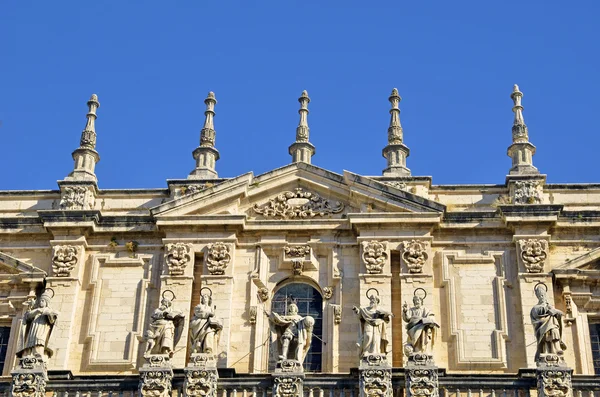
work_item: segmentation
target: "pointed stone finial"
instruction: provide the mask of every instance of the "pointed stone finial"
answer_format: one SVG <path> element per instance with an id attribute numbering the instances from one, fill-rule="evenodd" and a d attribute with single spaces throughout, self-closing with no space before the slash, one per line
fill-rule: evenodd
<path id="1" fill-rule="evenodd" d="M 299 124 L 296 130 L 296 140 L 289 148 L 289 152 L 292 157 L 292 162 L 300 162 L 311 163 L 311 159 L 315 152 L 315 148 L 309 141 L 309 134 L 310 130 L 308 126 L 308 112 L 309 114 L 308 105 L 310 99 L 306 90 L 304 90 L 298 100 L 301 106 L 299 110 L 300 118 Z"/>
<path id="2" fill-rule="evenodd" d="M 200 145 L 193 151 L 193 156 L 196 161 L 196 168 L 189 174 L 188 179 L 216 179 L 218 175 L 215 169 L 215 164 L 219 157 L 219 152 L 214 148 L 216 133 L 214 127 L 214 119 L 215 113 L 214 108 L 217 102 L 214 94 L 211 90 L 208 94 L 204 102 L 206 106 L 204 124 L 200 136 Z"/>
<path id="3" fill-rule="evenodd" d="M 508 149 L 507 155 L 512 158 L 512 167 L 509 172 L 509 175 L 518 175 L 539 174 L 537 168 L 533 166 L 532 157 L 535 153 L 535 146 L 529 142 L 528 129 L 525 123 L 523 115 L 523 107 L 521 103 L 523 95 L 517 84 L 515 84 L 511 95 L 514 105 L 512 109 L 514 113 L 514 120 L 512 130 L 512 144 Z"/>
<path id="4" fill-rule="evenodd" d="M 87 119 L 85 127 L 81 134 L 80 143 L 80 147 L 73 152 L 72 156 L 74 160 L 74 169 L 65 180 L 87 181 L 96 182 L 95 167 L 100 158 L 95 149 L 96 145 L 96 140 L 95 121 L 97 118 L 96 111 L 100 106 L 97 95 L 93 94 L 87 102 L 88 108 Z"/>
<path id="5" fill-rule="evenodd" d="M 388 144 L 383 150 L 382 154 L 387 160 L 387 168 L 383 170 L 383 176 L 411 176 L 410 170 L 406 166 L 406 160 L 410 152 L 408 147 L 403 144 L 403 131 L 400 120 L 400 112 L 399 105 L 401 98 L 396 88 L 394 88 L 389 98 L 391 104 L 390 115 L 390 123 L 388 129 Z"/>

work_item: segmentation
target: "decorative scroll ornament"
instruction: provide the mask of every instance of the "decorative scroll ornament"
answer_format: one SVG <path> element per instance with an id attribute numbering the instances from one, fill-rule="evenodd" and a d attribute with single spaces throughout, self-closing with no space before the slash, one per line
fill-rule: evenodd
<path id="1" fill-rule="evenodd" d="M 333 214 L 340 213 L 344 208 L 344 204 L 340 202 L 332 202 L 321 197 L 315 193 L 305 191 L 301 188 L 296 188 L 294 192 L 289 191 L 283 192 L 262 206 L 256 204 L 253 208 L 255 212 L 268 218 L 285 219 L 303 219 L 328 216 Z"/>
<path id="2" fill-rule="evenodd" d="M 324 287 L 322 288 L 323 296 L 324 299 L 327 300 L 331 299 L 333 295 L 333 287 L 331 286 L 327 286 L 329 287 Z"/>
<path id="3" fill-rule="evenodd" d="M 284 251 L 286 255 L 287 256 L 291 258 L 303 258 L 310 254 L 311 250 L 310 246 L 306 245 L 300 245 L 296 246 L 288 246 L 284 247 Z"/>
<path id="4" fill-rule="evenodd" d="M 154 370 L 146 370 L 140 371 L 140 384 L 139 386 L 140 394 L 145 397 L 167 397 L 171 396 L 172 380 L 173 374 L 171 369 L 158 369 Z"/>
<path id="5" fill-rule="evenodd" d="M 185 370 L 186 377 L 185 379 L 184 392 L 186 397 L 217 397 L 217 380 L 218 378 L 216 370 L 199 369 Z"/>
<path id="6" fill-rule="evenodd" d="M 221 242 L 217 242 L 208 246 L 207 265 L 208 270 L 211 275 L 223 275 L 228 265 L 231 260 L 230 249 L 228 245 Z"/>
<path id="7" fill-rule="evenodd" d="M 338 325 L 339 324 L 341 323 L 342 317 L 342 306 L 340 305 L 335 304 L 331 304 L 332 309 L 333 307 L 334 319 L 334 324 Z"/>
<path id="8" fill-rule="evenodd" d="M 439 397 L 438 378 L 437 370 L 434 368 L 424 368 L 422 369 L 406 369 L 407 375 L 406 381 L 407 385 L 407 397 Z"/>
<path id="9" fill-rule="evenodd" d="M 420 241 L 414 240 L 409 241 L 403 241 L 403 248 L 402 257 L 408 268 L 411 273 L 422 273 L 424 264 L 425 264 L 428 258 L 427 249 L 427 243 Z"/>
<path id="10" fill-rule="evenodd" d="M 35 373 L 21 372 L 13 374 L 12 379 L 12 386 L 11 395 L 14 397 L 45 397 L 45 390 L 46 382 L 43 372 Z"/>
<path id="11" fill-rule="evenodd" d="M 535 180 L 528 181 L 516 181 L 515 185 L 513 201 L 514 204 L 540 204 L 542 201 L 542 188 L 540 182 Z"/>
<path id="12" fill-rule="evenodd" d="M 371 241 L 363 241 L 362 244 L 363 250 L 362 257 L 366 267 L 368 273 L 373 274 L 377 274 L 382 273 L 384 265 L 387 263 L 388 256 L 387 251 L 387 242 Z"/>
<path id="13" fill-rule="evenodd" d="M 74 268 L 77 263 L 78 259 L 78 247 L 70 245 L 59 245 L 53 247 L 53 253 L 52 264 L 53 275 L 57 277 L 69 277 Z"/>
<path id="14" fill-rule="evenodd" d="M 562 369 L 555 369 L 538 371 L 538 395 L 541 397 L 567 397 L 572 395 L 571 370 L 566 368 Z"/>
<path id="15" fill-rule="evenodd" d="M 367 369 L 359 371 L 361 377 L 360 381 L 363 397 L 388 397 L 392 396 L 391 369 Z"/>
<path id="16" fill-rule="evenodd" d="M 520 255 L 527 272 L 532 273 L 539 273 L 543 271 L 544 265 L 548 255 L 548 244 L 546 240 L 536 239 L 527 239 L 518 241 L 521 252 Z"/>
<path id="17" fill-rule="evenodd" d="M 60 208 L 66 210 L 86 210 L 93 209 L 95 204 L 95 198 L 91 188 L 84 186 L 69 186 L 64 188 L 61 198 L 60 204 Z"/>
<path id="18" fill-rule="evenodd" d="M 274 388 L 273 397 L 302 397 L 303 383 L 302 378 L 298 376 L 277 376 L 274 380 Z"/>
<path id="19" fill-rule="evenodd" d="M 189 244 L 181 243 L 174 243 L 172 244 L 167 244 L 166 249 L 167 251 L 165 257 L 165 261 L 168 267 L 169 275 L 176 276 L 183 275 L 187 265 L 191 260 L 191 253 L 190 255 L 191 248 Z"/>

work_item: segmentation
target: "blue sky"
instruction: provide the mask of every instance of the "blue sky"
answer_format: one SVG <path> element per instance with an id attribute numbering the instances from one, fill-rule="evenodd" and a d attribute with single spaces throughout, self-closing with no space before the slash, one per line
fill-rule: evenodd
<path id="1" fill-rule="evenodd" d="M 100 188 L 127 188 L 166 187 L 166 179 L 185 178 L 195 166 L 191 153 L 198 144 L 206 95 L 211 89 L 216 95 L 216 145 L 222 156 L 216 167 L 221 177 L 231 177 L 250 171 L 259 174 L 289 163 L 288 146 L 293 142 L 298 121 L 298 97 L 305 88 L 311 97 L 309 121 L 312 142 L 318 149 L 312 163 L 340 174 L 344 169 L 365 175 L 380 175 L 386 163 L 380 152 L 386 143 L 389 104 L 387 97 L 395 86 L 403 99 L 400 105 L 406 145 L 412 150 L 407 163 L 414 176 L 431 175 L 435 184 L 503 183 L 511 163 L 505 152 L 511 141 L 513 83 L 519 84 L 523 94 L 524 114 L 532 142 L 538 147 L 533 163 L 553 182 L 600 182 L 598 172 L 599 122 L 600 4 L 597 0 L 569 2 L 549 1 L 291 1 L 143 1 L 3 2 L 0 6 L 0 111 L 2 146 L 0 189 L 57 189 L 56 181 L 64 178 L 73 168 L 71 156 L 85 124 L 86 100 L 95 92 L 101 101 L 97 123 L 99 162 L 96 169 Z"/>

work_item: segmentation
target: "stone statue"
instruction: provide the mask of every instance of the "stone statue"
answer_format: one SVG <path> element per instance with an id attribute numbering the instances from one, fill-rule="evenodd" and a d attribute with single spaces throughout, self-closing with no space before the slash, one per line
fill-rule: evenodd
<path id="1" fill-rule="evenodd" d="M 548 301 L 547 296 L 547 286 L 542 283 L 538 283 L 534 289 L 535 294 L 538 299 L 538 303 L 531 309 L 530 316 L 535 331 L 535 335 L 537 342 L 537 348 L 535 358 L 536 363 L 548 355 L 554 355 L 557 357 L 553 361 L 561 359 L 566 346 L 562 339 L 562 312 L 552 307 Z"/>
<path id="2" fill-rule="evenodd" d="M 298 313 L 298 307 L 294 302 L 287 306 L 288 315 L 280 315 L 276 313 L 267 313 L 274 332 L 277 336 L 278 347 L 279 353 L 278 357 L 280 361 L 287 360 L 294 360 L 302 364 L 310 347 L 312 338 L 312 334 L 315 321 L 313 317 L 309 316 L 302 317 Z"/>
<path id="3" fill-rule="evenodd" d="M 58 313 L 49 307 L 50 301 L 54 294 L 53 290 L 47 288 L 41 294 L 31 309 L 24 314 L 23 322 L 20 330 L 19 345 L 16 353 L 17 357 L 34 356 L 38 358 L 45 359 L 51 357 L 54 352 L 48 346 L 48 342 L 55 324 Z"/>
<path id="4" fill-rule="evenodd" d="M 434 314 L 429 310 L 423 306 L 423 302 L 426 296 L 421 297 L 416 294 L 419 290 L 425 291 L 420 287 L 414 292 L 413 302 L 414 306 L 409 309 L 406 301 L 403 305 L 402 319 L 407 323 L 406 327 L 408 338 L 406 346 L 408 353 L 422 353 L 427 352 L 429 345 L 433 346 L 436 328 L 440 327 L 434 318 Z"/>
<path id="5" fill-rule="evenodd" d="M 175 297 L 172 291 L 167 290 L 163 292 L 160 306 L 155 310 L 151 316 L 150 328 L 146 333 L 146 338 L 147 344 L 144 356 L 148 358 L 149 356 L 158 354 L 172 357 L 174 348 L 181 336 L 185 316 L 181 311 L 175 310 L 172 306 L 172 301 Z M 168 291 L 173 295 L 168 299 L 165 295 Z"/>
<path id="6" fill-rule="evenodd" d="M 223 328 L 221 321 L 215 317 L 216 306 L 212 306 L 212 291 L 207 288 L 202 288 L 201 295 L 201 301 L 194 309 L 194 315 L 190 322 L 190 332 L 191 354 L 200 353 L 213 354 L 216 350 L 219 344 L 220 334 Z M 203 294 L 202 291 L 209 291 Z"/>
<path id="7" fill-rule="evenodd" d="M 373 293 L 369 296 L 369 291 L 373 290 L 377 292 L 374 288 L 367 291 L 367 296 L 369 299 L 369 306 L 361 308 L 354 306 L 353 309 L 360 319 L 359 337 L 357 344 L 360 350 L 360 358 L 366 358 L 371 355 L 385 355 L 388 353 L 387 346 L 389 342 L 386 329 L 388 324 L 393 316 L 393 313 L 382 310 L 377 307 L 380 302 L 379 296 Z"/>

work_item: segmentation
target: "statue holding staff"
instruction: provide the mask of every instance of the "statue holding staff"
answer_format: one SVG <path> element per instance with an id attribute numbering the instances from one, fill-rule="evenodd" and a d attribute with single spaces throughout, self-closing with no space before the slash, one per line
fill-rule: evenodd
<path id="1" fill-rule="evenodd" d="M 32 308 L 24 314 L 23 321 L 20 331 L 19 343 L 16 354 L 17 357 L 34 356 L 40 358 L 52 358 L 53 352 L 48 346 L 48 342 L 58 316 L 57 312 L 50 308 L 50 303 L 51 299 L 54 295 L 54 291 L 48 288 L 43 291 L 35 302 Z"/>
<path id="2" fill-rule="evenodd" d="M 378 308 L 380 301 L 379 294 L 376 289 L 372 288 L 366 292 L 370 304 L 366 307 L 353 307 L 354 312 L 359 316 L 360 322 L 359 335 L 357 344 L 360 350 L 359 357 L 364 358 L 370 355 L 384 355 L 388 353 L 387 347 L 389 342 L 387 334 L 387 326 L 393 316 L 391 312 L 385 311 Z M 373 293 L 369 295 L 370 291 L 374 291 Z"/>

